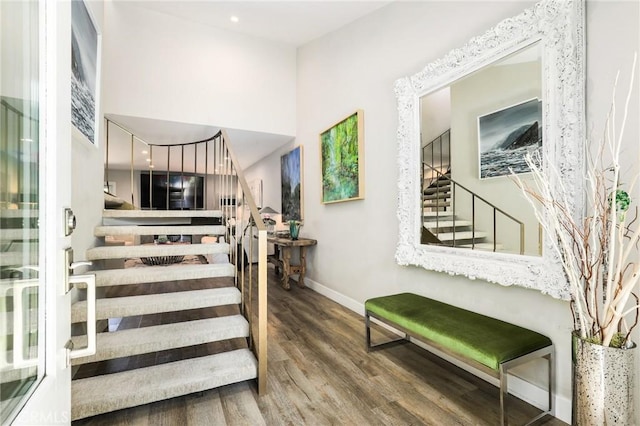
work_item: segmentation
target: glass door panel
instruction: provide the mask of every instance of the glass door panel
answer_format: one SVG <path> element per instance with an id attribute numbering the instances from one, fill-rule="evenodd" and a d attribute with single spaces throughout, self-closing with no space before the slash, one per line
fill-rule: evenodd
<path id="1" fill-rule="evenodd" d="M 40 265 L 39 252 L 40 233 L 39 222 L 39 167 L 40 163 L 39 136 L 39 4 L 35 1 L 0 1 L 0 424 L 9 423 L 44 374 L 44 340 L 43 283 L 39 276 Z"/>

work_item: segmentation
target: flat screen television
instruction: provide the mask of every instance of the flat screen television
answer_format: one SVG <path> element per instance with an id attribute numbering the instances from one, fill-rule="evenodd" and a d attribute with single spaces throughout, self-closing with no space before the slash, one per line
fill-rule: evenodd
<path id="1" fill-rule="evenodd" d="M 141 208 L 145 209 L 172 210 L 178 210 L 183 209 L 187 210 L 204 208 L 204 176 L 201 175 L 170 173 L 167 180 L 167 174 L 162 172 L 154 173 L 142 172 L 140 178 L 140 200 Z"/>

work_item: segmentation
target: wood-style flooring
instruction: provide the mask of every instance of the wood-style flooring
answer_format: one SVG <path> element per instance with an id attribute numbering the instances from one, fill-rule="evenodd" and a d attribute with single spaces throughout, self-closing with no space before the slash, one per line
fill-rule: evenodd
<path id="1" fill-rule="evenodd" d="M 364 326 L 362 317 L 310 289 L 300 288 L 292 282 L 291 291 L 284 291 L 270 266 L 269 270 L 268 321 L 268 390 L 266 395 L 258 397 L 255 382 L 236 384 L 213 390 L 106 414 L 74 422 L 73 426 L 88 425 L 167 425 L 216 425 L 499 425 L 499 393 L 497 388 L 413 345 L 401 345 L 370 353 L 364 349 Z M 536 409 L 511 396 L 508 401 L 511 424 L 523 424 L 537 413 Z M 556 419 L 548 417 L 537 424 L 552 426 L 566 424 Z M 114 371 L 134 361 L 124 359 L 117 362 Z M 378 326 L 373 333 L 373 340 L 385 338 Z M 201 347 L 191 356 L 200 356 Z"/>

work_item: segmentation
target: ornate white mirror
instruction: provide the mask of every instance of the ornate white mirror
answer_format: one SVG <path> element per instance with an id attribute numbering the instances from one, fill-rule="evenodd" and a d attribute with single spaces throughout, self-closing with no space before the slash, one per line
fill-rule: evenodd
<path id="1" fill-rule="evenodd" d="M 539 290 L 555 297 L 567 298 L 566 283 L 558 257 L 541 231 L 532 210 L 509 175 L 511 170 L 527 180 L 526 167 L 522 165 L 525 151 L 540 150 L 544 167 L 554 167 L 560 170 L 564 186 L 573 188 L 575 215 L 583 209 L 582 186 L 584 135 L 584 2 L 574 0 L 544 0 L 517 16 L 503 21 L 483 35 L 474 38 L 464 46 L 431 63 L 415 75 L 399 79 L 395 85 L 399 118 L 398 140 L 399 158 L 399 239 L 396 255 L 398 264 L 422 266 L 427 269 L 478 278 L 504 285 L 518 285 Z"/>

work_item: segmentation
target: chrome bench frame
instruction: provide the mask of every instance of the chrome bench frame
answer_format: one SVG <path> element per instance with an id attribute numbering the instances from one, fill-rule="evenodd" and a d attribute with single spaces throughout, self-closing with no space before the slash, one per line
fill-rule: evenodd
<path id="1" fill-rule="evenodd" d="M 396 323 L 369 311 L 365 309 L 366 349 L 369 352 L 409 342 L 413 339 L 420 341 L 474 368 L 499 380 L 500 398 L 500 426 L 508 426 L 506 399 L 508 394 L 508 370 L 537 358 L 543 358 L 547 360 L 548 368 L 548 409 L 529 420 L 525 425 L 530 425 L 546 416 L 554 416 L 553 396 L 555 388 L 554 348 L 553 344 L 511 360 L 500 363 L 498 372 L 474 360 L 465 357 L 423 336 L 413 333 Z M 371 317 L 403 333 L 405 337 L 373 345 L 371 343 Z M 437 356 L 434 352 L 430 352 Z"/>

